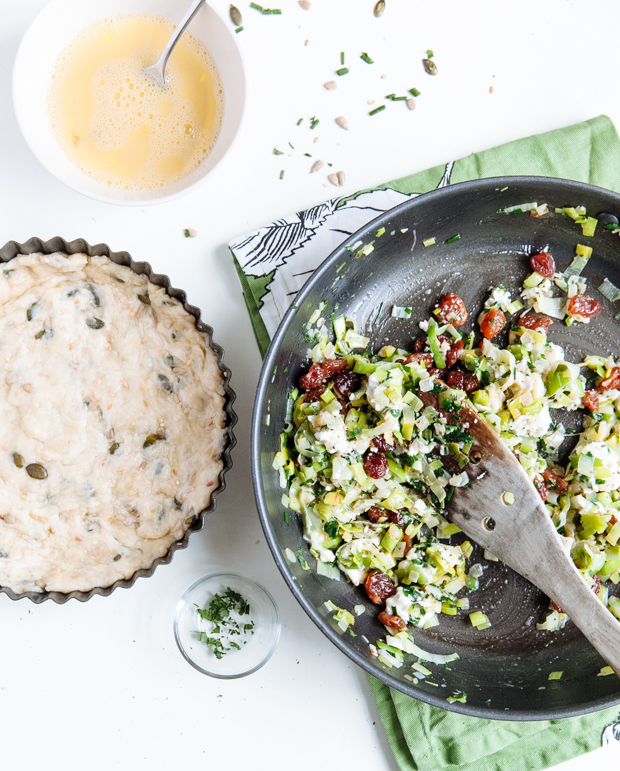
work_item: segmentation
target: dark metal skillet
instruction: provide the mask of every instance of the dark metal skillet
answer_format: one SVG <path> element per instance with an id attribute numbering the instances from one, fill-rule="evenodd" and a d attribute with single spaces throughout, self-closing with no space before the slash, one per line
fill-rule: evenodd
<path id="1" fill-rule="evenodd" d="M 299 602 L 321 630 L 355 662 L 387 684 L 422 701 L 471 715 L 501 719 L 539 720 L 573 716 L 620 703 L 619 678 L 596 676 L 604 662 L 571 622 L 556 634 L 535 630 L 548 608 L 548 599 L 531 584 L 501 563 L 488 563 L 481 589 L 470 595 L 471 609 L 482 609 L 490 618 L 493 627 L 478 633 L 465 618 L 442 616 L 440 626 L 430 630 L 414 630 L 417 645 L 435 653 L 457 652 L 461 658 L 446 669 L 434 666 L 432 677 L 415 685 L 404 677 L 411 669 L 387 670 L 371 656 L 366 641 L 384 637 L 384 629 L 376 619 L 377 611 L 359 588 L 319 576 L 287 561 L 283 550 L 302 548 L 310 565 L 315 565 L 302 539 L 302 526 L 293 515 L 286 523 L 277 473 L 270 467 L 285 419 L 287 392 L 307 366 L 304 324 L 322 300 L 328 301 L 327 315 L 338 305 L 338 312 L 356 319 L 362 332 L 370 337 L 375 350 L 387 342 L 407 349 L 419 332 L 415 324 L 389 316 L 392 304 L 411 306 L 413 319 L 426 319 L 439 295 L 452 290 L 462 296 L 474 320 L 489 287 L 501 283 L 516 293 L 528 271 L 528 254 L 551 245 L 560 270 L 565 268 L 574 256 L 576 243 L 585 242 L 580 228 L 570 218 L 552 214 L 538 220 L 526 214 L 511 216 L 495 213 L 501 208 L 535 200 L 553 207 L 585 205 L 590 213 L 620 215 L 620 195 L 580 183 L 544 178 L 517 177 L 488 179 L 451 186 L 416 198 L 386 213 L 354 235 L 325 261 L 302 289 L 277 332 L 267 356 L 258 389 L 253 422 L 252 459 L 256 499 L 266 536 L 281 572 Z M 605 310 L 587 326 L 575 325 L 569 329 L 558 321 L 551 327 L 550 338 L 565 348 L 569 360 L 580 361 L 585 354 L 618 354 L 619 326 L 612 303 L 597 295 Z M 620 286 L 620 238 L 599 228 L 591 240 L 595 253 L 586 271 L 592 293 L 605 277 Z M 340 632 L 323 605 L 327 599 L 348 610 L 363 602 L 369 609 L 355 622 L 355 637 Z M 374 240 L 374 252 L 358 259 L 345 247 Z M 460 690 L 468 694 L 467 702 L 448 704 L 445 698 Z M 562 680 L 548 682 L 549 672 L 563 670 Z M 435 237 L 437 246 L 424 248 L 422 240 Z M 449 245 L 444 242 L 458 233 L 462 237 Z M 383 226 L 387 233 L 379 239 L 374 236 Z M 484 563 L 481 550 L 472 560 Z"/>

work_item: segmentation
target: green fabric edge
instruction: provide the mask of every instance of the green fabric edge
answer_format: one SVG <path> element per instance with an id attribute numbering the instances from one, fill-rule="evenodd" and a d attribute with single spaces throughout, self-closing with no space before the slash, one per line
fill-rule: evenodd
<path id="1" fill-rule="evenodd" d="M 263 283 L 254 281 L 250 282 L 251 277 L 246 276 L 232 250 L 230 250 L 233 260 L 241 285 L 244 298 L 261 357 L 264 359 L 270 344 L 270 338 L 267 330 L 260 313 L 260 309 L 262 305 L 261 299 L 266 292 L 266 286 L 273 277 L 273 274 L 269 274 L 268 281 Z M 260 288 L 262 285 L 262 294 L 254 291 L 256 283 Z"/>
<path id="2" fill-rule="evenodd" d="M 487 720 L 445 711 L 418 701 L 391 689 L 367 673 L 367 679 L 397 763 L 401 771 L 496 771 L 539 771 L 589 752 L 601 746 L 601 734 L 609 724 L 620 720 L 620 707 L 615 707 L 577 717 L 551 721 L 519 722 Z M 439 728 L 445 741 L 437 742 Z"/>

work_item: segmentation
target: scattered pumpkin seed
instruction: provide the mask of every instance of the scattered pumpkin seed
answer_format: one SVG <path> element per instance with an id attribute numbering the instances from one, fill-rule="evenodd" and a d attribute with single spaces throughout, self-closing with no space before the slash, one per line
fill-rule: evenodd
<path id="1" fill-rule="evenodd" d="M 26 466 L 26 471 L 31 478 L 41 480 L 47 478 L 48 474 L 46 470 L 42 465 L 37 463 L 33 463 Z"/>
<path id="2" fill-rule="evenodd" d="M 14 452 L 12 458 L 13 456 L 13 461 L 16 467 L 19 468 L 23 468 L 24 466 L 24 459 L 22 455 L 16 452 Z"/>
<path id="3" fill-rule="evenodd" d="M 110 446 L 108 451 L 110 455 L 113 455 L 120 446 L 119 442 L 115 442 L 110 445 Z"/>
<path id="4" fill-rule="evenodd" d="M 425 71 L 429 74 L 433 76 L 437 74 L 438 70 L 437 66 L 431 59 L 425 58 L 422 61 Z"/>
<path id="5" fill-rule="evenodd" d="M 27 320 L 30 321 L 34 318 L 38 310 L 38 302 L 34 302 L 28 309 L 27 312 Z"/>
<path id="6" fill-rule="evenodd" d="M 321 160 L 317 160 L 313 165 L 311 168 L 310 173 L 314 173 L 319 171 L 324 165 L 324 162 Z"/>
<path id="7" fill-rule="evenodd" d="M 337 174 L 333 173 L 328 175 L 328 179 L 331 184 L 335 186 L 339 186 L 339 182 L 338 179 Z"/>
<path id="8" fill-rule="evenodd" d="M 338 171 L 337 174 L 338 182 L 339 186 L 344 186 L 346 178 L 344 171 Z"/>
<path id="9" fill-rule="evenodd" d="M 169 354 L 164 358 L 164 363 L 172 369 L 175 365 L 175 360 L 173 356 Z"/>
<path id="10" fill-rule="evenodd" d="M 114 561 L 116 562 L 120 560 L 122 555 L 120 554 L 116 554 L 112 561 Z"/>
<path id="11" fill-rule="evenodd" d="M 324 88 L 328 90 L 334 90 L 338 87 L 336 81 L 332 80 L 330 81 L 329 81 L 324 84 Z"/>
<path id="12" fill-rule="evenodd" d="M 143 447 L 145 449 L 153 445 L 159 441 L 165 441 L 165 437 L 158 434 L 151 434 L 146 437 Z"/>
<path id="13" fill-rule="evenodd" d="M 349 126 L 348 121 L 343 117 L 341 116 L 336 119 L 336 122 L 341 128 L 345 130 L 349 130 Z"/>
<path id="14" fill-rule="evenodd" d="M 192 516 L 185 520 L 185 524 L 188 525 L 192 525 L 195 520 L 195 516 Z"/>
<path id="15" fill-rule="evenodd" d="M 378 0 L 374 8 L 374 17 L 378 17 L 382 16 L 385 10 L 386 3 L 385 0 Z"/>
<path id="16" fill-rule="evenodd" d="M 182 508 L 182 504 L 178 499 L 174 498 L 174 503 L 175 507 L 177 510 L 181 510 Z"/>
<path id="17" fill-rule="evenodd" d="M 43 329 L 41 330 L 35 334 L 35 339 L 39 340 L 40 339 L 44 336 L 45 332 L 45 330 Z"/>
<path id="18" fill-rule="evenodd" d="M 149 295 L 137 294 L 138 298 L 142 303 L 147 305 L 151 305 L 151 301 Z"/>
<path id="19" fill-rule="evenodd" d="M 89 328 L 97 330 L 102 328 L 106 325 L 102 320 L 94 317 L 91 317 L 86 320 L 86 324 Z"/>
<path id="20" fill-rule="evenodd" d="M 237 27 L 242 25 L 242 15 L 238 8 L 231 4 L 230 7 L 230 16 L 232 23 Z"/>
<path id="21" fill-rule="evenodd" d="M 173 387 L 170 381 L 166 376 L 162 374 L 158 374 L 159 387 L 164 391 L 168 393 L 173 393 Z"/>
<path id="22" fill-rule="evenodd" d="M 416 103 L 414 98 L 410 97 L 406 101 L 407 106 L 409 110 L 414 110 L 416 106 Z"/>

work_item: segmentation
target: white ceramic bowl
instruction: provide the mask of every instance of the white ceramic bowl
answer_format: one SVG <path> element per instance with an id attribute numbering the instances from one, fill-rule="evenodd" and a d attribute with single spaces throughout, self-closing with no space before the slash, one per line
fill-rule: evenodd
<path id="1" fill-rule="evenodd" d="M 53 175 L 73 189 L 92 198 L 109 203 L 141 206 L 169 201 L 181 196 L 202 182 L 229 150 L 239 130 L 245 105 L 245 79 L 242 61 L 231 24 L 224 22 L 208 4 L 202 7 L 188 29 L 209 51 L 220 73 L 224 94 L 224 109 L 221 131 L 210 154 L 195 170 L 181 180 L 158 190 L 132 191 L 113 189 L 88 177 L 67 156 L 53 133 L 47 113 L 47 99 L 50 77 L 60 53 L 83 30 L 100 19 L 129 14 L 146 14 L 162 17 L 176 24 L 187 10 L 188 0 L 104 0 L 93 2 L 82 0 L 51 0 L 34 20 L 25 34 L 16 57 L 13 76 L 13 101 L 18 122 L 26 141 L 37 158 Z"/>

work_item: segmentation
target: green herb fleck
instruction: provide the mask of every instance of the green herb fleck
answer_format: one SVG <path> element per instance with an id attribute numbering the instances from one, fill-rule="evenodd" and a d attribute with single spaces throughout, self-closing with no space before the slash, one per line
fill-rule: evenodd
<path id="1" fill-rule="evenodd" d="M 284 177 L 285 171 L 283 170 L 281 170 L 279 178 L 281 181 Z"/>
<path id="2" fill-rule="evenodd" d="M 311 117 L 310 129 L 312 130 L 319 124 L 320 120 L 315 117 L 313 117 L 312 119 Z"/>
<path id="3" fill-rule="evenodd" d="M 235 29 L 235 33 L 238 33 L 244 30 L 244 27 L 242 26 Z"/>
<path id="4" fill-rule="evenodd" d="M 220 659 L 232 649 L 240 650 L 240 644 L 228 638 L 238 636 L 245 646 L 248 640 L 243 638 L 248 636 L 248 633 L 254 634 L 254 621 L 249 621 L 242 625 L 237 617 L 249 615 L 250 611 L 250 605 L 241 594 L 228 587 L 222 595 L 216 593 L 207 607 L 201 609 L 196 604 L 197 614 L 202 620 L 209 621 L 213 626 L 209 635 L 204 631 L 196 631 L 199 641 L 211 648 L 215 658 Z"/>
<path id="5" fill-rule="evenodd" d="M 284 153 L 276 148 L 273 149 L 273 154 L 276 155 L 283 155 Z"/>
<path id="6" fill-rule="evenodd" d="M 189 229 L 185 229 L 184 231 L 184 235 L 187 239 L 188 238 L 190 237 L 190 233 Z"/>
<path id="7" fill-rule="evenodd" d="M 417 88 L 411 88 L 409 91 L 414 97 L 418 97 L 421 93 Z"/>
<path id="8" fill-rule="evenodd" d="M 451 237 L 445 241 L 446 244 L 450 244 L 455 242 L 461 239 L 461 238 L 460 234 L 455 234 L 455 235 Z"/>
<path id="9" fill-rule="evenodd" d="M 426 53 L 427 53 L 427 57 L 428 59 L 432 59 L 434 55 L 433 50 L 429 49 L 428 49 Z"/>
<path id="10" fill-rule="evenodd" d="M 376 108 L 369 112 L 369 115 L 374 115 L 386 109 L 386 105 L 382 105 L 377 108 Z"/>
<path id="11" fill-rule="evenodd" d="M 297 122 L 297 126 L 301 125 L 302 121 L 303 123 L 303 118 L 300 118 Z"/>
<path id="12" fill-rule="evenodd" d="M 345 63 L 345 53 L 343 52 L 341 52 L 340 57 L 341 65 L 344 65 Z"/>
<path id="13" fill-rule="evenodd" d="M 336 73 L 337 75 L 342 76 L 343 76 L 349 73 L 349 69 L 345 67 L 342 68 L 337 70 Z"/>
<path id="14" fill-rule="evenodd" d="M 360 57 L 363 61 L 369 64 L 374 64 L 374 62 L 369 55 L 365 52 L 363 52 Z"/>
<path id="15" fill-rule="evenodd" d="M 284 514 L 284 519 L 287 524 L 289 523 L 289 515 L 288 511 L 285 511 Z"/>

